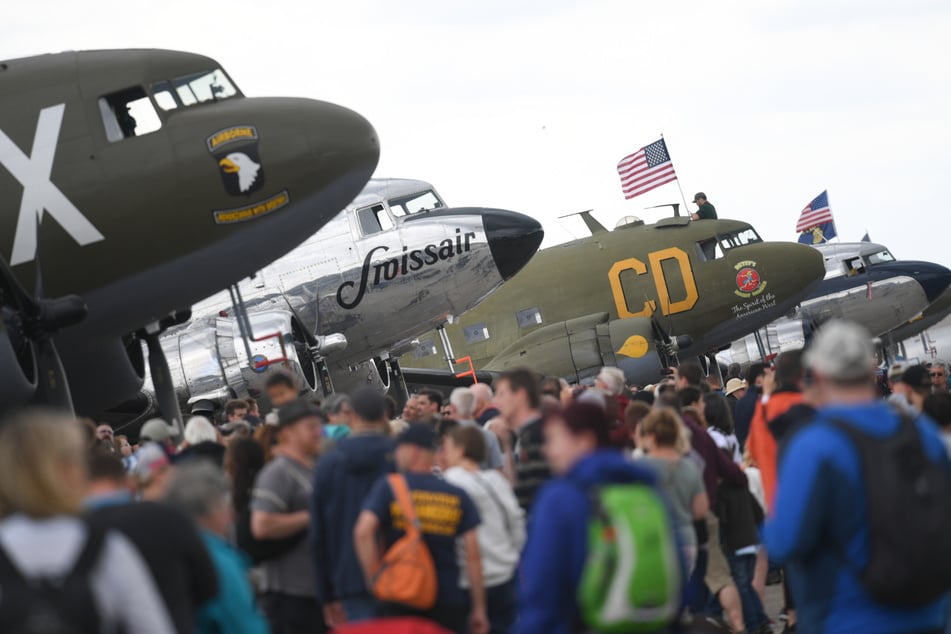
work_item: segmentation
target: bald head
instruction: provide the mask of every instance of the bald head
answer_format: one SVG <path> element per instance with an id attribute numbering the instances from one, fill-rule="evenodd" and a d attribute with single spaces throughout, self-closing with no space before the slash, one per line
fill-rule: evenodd
<path id="1" fill-rule="evenodd" d="M 494 394 L 490 386 L 485 383 L 476 383 L 471 386 L 468 389 L 474 398 L 472 416 L 477 418 L 491 406 Z"/>

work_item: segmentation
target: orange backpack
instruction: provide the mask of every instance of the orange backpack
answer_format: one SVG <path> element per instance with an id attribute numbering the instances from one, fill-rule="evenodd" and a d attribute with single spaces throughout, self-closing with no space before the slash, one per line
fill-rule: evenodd
<path id="1" fill-rule="evenodd" d="M 405 535 L 394 543 L 384 554 L 380 567 L 376 572 L 371 583 L 373 594 L 380 602 L 395 603 L 424 611 L 431 609 L 436 603 L 438 585 L 436 572 L 432 557 L 423 539 L 419 522 L 412 503 L 405 478 L 400 474 L 389 474 L 388 480 L 404 517 L 406 526 Z"/>

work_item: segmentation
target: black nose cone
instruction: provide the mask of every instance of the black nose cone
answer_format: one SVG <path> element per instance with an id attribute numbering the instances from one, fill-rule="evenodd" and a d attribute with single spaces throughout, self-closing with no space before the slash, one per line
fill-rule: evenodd
<path id="1" fill-rule="evenodd" d="M 537 251 L 544 237 L 544 231 L 539 222 L 528 216 L 510 211 L 495 209 L 481 209 L 488 243 L 499 273 L 503 280 L 508 280 L 524 267 Z"/>
<path id="2" fill-rule="evenodd" d="M 897 275 L 911 277 L 919 283 L 923 290 L 929 303 L 935 301 L 951 284 L 951 270 L 941 265 L 935 263 L 919 261 L 896 261 L 881 266 L 886 266 Z"/>

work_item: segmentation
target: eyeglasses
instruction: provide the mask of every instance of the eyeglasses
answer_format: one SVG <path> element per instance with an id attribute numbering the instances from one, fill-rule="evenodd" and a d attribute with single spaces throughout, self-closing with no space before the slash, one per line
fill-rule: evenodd
<path id="1" fill-rule="evenodd" d="M 944 377 L 946 373 L 942 372 L 931 372 L 930 375 L 932 377 Z"/>

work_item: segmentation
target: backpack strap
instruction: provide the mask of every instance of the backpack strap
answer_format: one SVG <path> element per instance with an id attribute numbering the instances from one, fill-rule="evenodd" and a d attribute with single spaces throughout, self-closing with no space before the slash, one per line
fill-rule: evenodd
<path id="1" fill-rule="evenodd" d="M 510 540 L 514 541 L 514 535 L 508 511 L 489 484 L 484 481 L 479 473 L 471 474 L 478 483 L 484 488 L 500 511 L 502 512 L 502 517 L 505 524 L 507 534 L 509 535 Z"/>
<path id="2" fill-rule="evenodd" d="M 409 491 L 408 485 L 404 476 L 400 472 L 387 475 L 389 483 L 406 521 L 407 528 L 406 533 L 413 536 L 419 536 L 421 533 L 421 526 L 414 508 Z"/>
<path id="3" fill-rule="evenodd" d="M 87 533 L 87 537 L 86 542 L 75 563 L 72 570 L 68 574 L 64 580 L 68 582 L 74 579 L 87 577 L 95 566 L 99 561 L 101 551 L 105 541 L 106 533 L 103 528 L 89 522 L 84 522 Z"/>

